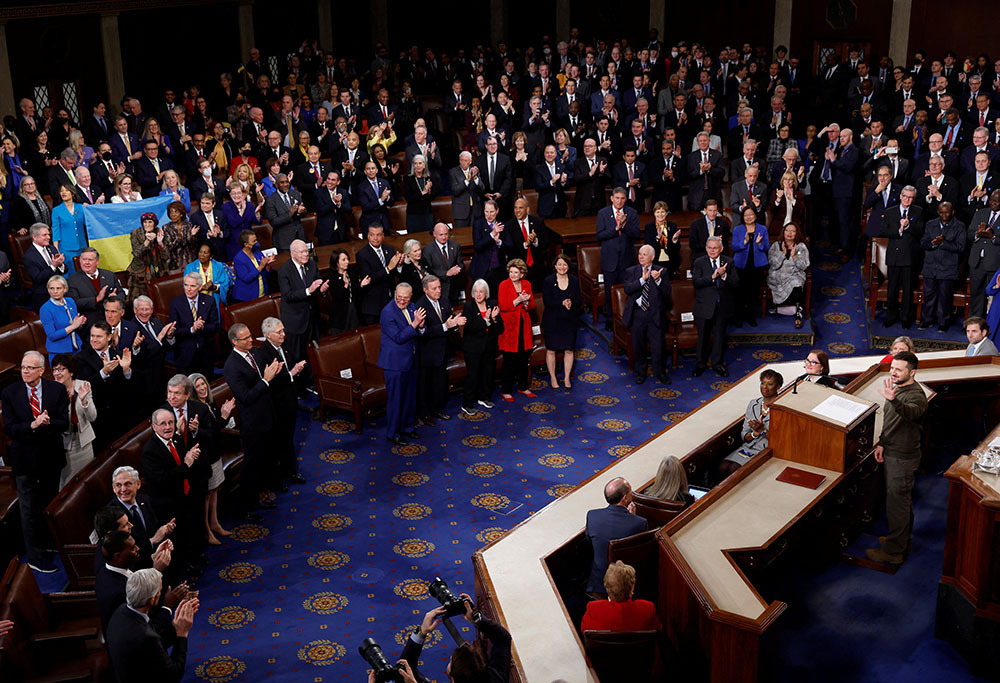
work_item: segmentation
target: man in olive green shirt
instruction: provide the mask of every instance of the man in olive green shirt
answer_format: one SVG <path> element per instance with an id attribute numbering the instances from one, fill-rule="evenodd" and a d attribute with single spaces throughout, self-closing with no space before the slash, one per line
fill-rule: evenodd
<path id="1" fill-rule="evenodd" d="M 889 531 L 887 535 L 880 538 L 881 548 L 867 550 L 866 555 L 874 561 L 896 565 L 900 565 L 911 550 L 913 519 L 912 494 L 915 473 L 920 463 L 922 435 L 921 420 L 929 405 L 922 386 L 914 380 L 919 360 L 911 352 L 902 352 L 895 355 L 891 363 L 889 376 L 878 391 L 886 400 L 883 406 L 883 422 L 882 431 L 874 454 L 877 461 L 884 462 L 886 483 L 886 508 Z"/>

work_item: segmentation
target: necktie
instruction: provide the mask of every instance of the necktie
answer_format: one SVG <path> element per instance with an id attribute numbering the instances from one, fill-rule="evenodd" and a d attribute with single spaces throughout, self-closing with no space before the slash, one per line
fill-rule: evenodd
<path id="1" fill-rule="evenodd" d="M 378 200 L 380 205 L 383 205 L 383 202 L 381 198 L 378 185 L 377 180 L 372 180 L 371 184 L 376 197 Z"/>
<path id="2" fill-rule="evenodd" d="M 975 352 L 975 346 L 972 344 L 970 344 L 967 349 L 966 356 L 974 356 Z"/>
<path id="3" fill-rule="evenodd" d="M 177 419 L 177 427 L 183 438 L 186 446 L 188 442 L 188 433 L 185 417 L 184 407 L 179 407 L 177 410 L 178 414 Z"/>
<path id="4" fill-rule="evenodd" d="M 177 466 L 181 466 L 182 461 L 172 439 L 167 440 L 168 448 Z M 190 491 L 190 484 L 186 477 L 183 482 L 183 489 L 184 495 L 188 495 Z"/>
<path id="5" fill-rule="evenodd" d="M 645 312 L 649 306 L 649 272 L 647 267 L 643 273 L 643 277 L 641 294 L 638 303 L 640 307 Z"/>
<path id="6" fill-rule="evenodd" d="M 945 141 L 944 148 L 950 151 L 952 143 L 954 131 L 954 126 L 949 126 L 947 137 Z"/>
<path id="7" fill-rule="evenodd" d="M 155 171 L 158 175 L 160 171 L 159 167 L 159 163 L 157 159 L 151 159 L 151 162 L 154 167 Z"/>
<path id="8" fill-rule="evenodd" d="M 35 387 L 31 387 L 31 395 L 29 401 L 32 413 L 33 418 L 37 418 L 41 412 L 40 403 L 37 393 L 37 386 Z"/>
<path id="9" fill-rule="evenodd" d="M 306 282 L 306 274 L 305 269 L 303 265 L 299 265 L 298 267 L 299 273 L 304 285 L 308 288 L 308 284 Z"/>
<path id="10" fill-rule="evenodd" d="M 491 155 L 489 159 L 489 183 L 492 190 L 494 185 L 495 165 L 495 155 Z"/>
<path id="11" fill-rule="evenodd" d="M 985 112 L 980 111 L 980 126 L 984 126 L 986 125 L 985 116 Z"/>
<path id="12" fill-rule="evenodd" d="M 122 138 L 126 147 L 127 151 L 127 152 L 130 156 L 132 153 L 130 141 L 128 135 L 121 135 Z"/>
<path id="13" fill-rule="evenodd" d="M 138 505 L 133 503 L 129 509 L 129 512 L 133 525 L 138 527 L 145 534 L 146 532 L 144 518 Z"/>
<path id="14" fill-rule="evenodd" d="M 259 369 L 251 353 L 246 353 L 246 357 L 250 364 L 253 369 L 259 374 Z"/>
<path id="15" fill-rule="evenodd" d="M 436 314 L 439 320 L 443 322 L 443 318 L 439 302 L 435 300 L 432 300 L 432 304 Z"/>
<path id="16" fill-rule="evenodd" d="M 385 257 L 380 247 L 379 249 L 375 249 L 375 251 L 384 269 L 386 266 L 386 262 Z"/>
<path id="17" fill-rule="evenodd" d="M 318 164 L 314 164 L 313 167 L 314 174 L 317 180 L 317 184 L 322 183 L 322 177 L 321 179 L 320 169 Z"/>
<path id="18" fill-rule="evenodd" d="M 290 210 L 290 200 L 288 195 L 283 193 L 282 192 L 281 197 L 283 201 L 286 206 L 286 208 Z"/>
<path id="19" fill-rule="evenodd" d="M 198 316 L 197 309 L 197 300 L 189 300 L 189 304 L 192 315 L 192 320 L 196 320 Z"/>
<path id="20" fill-rule="evenodd" d="M 991 217 L 988 225 L 992 229 L 996 227 L 997 223 L 998 216 L 1000 216 L 1000 213 L 995 211 L 991 213 Z"/>
<path id="21" fill-rule="evenodd" d="M 635 187 L 630 183 L 634 178 L 633 164 L 627 164 L 628 177 L 630 182 L 629 187 L 629 193 L 628 197 L 629 201 L 634 202 L 636 197 L 635 191 Z"/>
<path id="22" fill-rule="evenodd" d="M 402 311 L 407 322 L 407 323 L 412 325 L 412 319 L 410 314 L 407 308 L 403 308 Z"/>
<path id="23" fill-rule="evenodd" d="M 530 269 L 533 264 L 533 257 L 530 243 L 526 248 L 526 262 Z M 527 226 L 527 221 L 522 219 L 521 225 L 524 241 L 527 245 L 529 232 Z"/>
<path id="24" fill-rule="evenodd" d="M 708 188 L 708 174 L 703 172 L 703 187 L 706 191 Z M 702 163 L 708 163 L 708 152 L 703 150 L 702 155 Z"/>
<path id="25" fill-rule="evenodd" d="M 447 265 L 448 253 L 447 248 L 447 244 L 442 244 L 441 247 L 441 252 L 445 260 L 446 265 Z"/>

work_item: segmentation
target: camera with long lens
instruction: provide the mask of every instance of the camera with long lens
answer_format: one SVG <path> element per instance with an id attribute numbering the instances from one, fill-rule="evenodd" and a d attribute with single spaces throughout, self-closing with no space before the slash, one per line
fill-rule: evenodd
<path id="1" fill-rule="evenodd" d="M 443 618 L 448 618 L 454 616 L 464 615 L 466 610 L 466 600 L 455 595 L 449 588 L 444 580 L 437 576 L 428 586 L 428 592 L 447 610 Z"/>
<path id="2" fill-rule="evenodd" d="M 401 668 L 396 664 L 390 663 L 377 641 L 372 638 L 366 638 L 358 648 L 359 653 L 374 671 L 376 681 L 379 683 L 394 682 L 402 683 L 402 678 L 399 673 Z"/>

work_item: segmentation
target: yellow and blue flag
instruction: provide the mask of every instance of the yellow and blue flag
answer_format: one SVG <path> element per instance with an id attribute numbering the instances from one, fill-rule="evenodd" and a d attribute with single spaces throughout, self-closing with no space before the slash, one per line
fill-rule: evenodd
<path id="1" fill-rule="evenodd" d="M 126 270 L 133 259 L 130 241 L 131 230 L 141 227 L 141 216 L 145 213 L 153 213 L 158 217 L 159 225 L 164 225 L 168 220 L 166 208 L 173 200 L 171 196 L 165 196 L 145 199 L 136 202 L 93 204 L 84 205 L 84 213 L 90 245 L 100 252 L 101 267 L 115 272 Z"/>

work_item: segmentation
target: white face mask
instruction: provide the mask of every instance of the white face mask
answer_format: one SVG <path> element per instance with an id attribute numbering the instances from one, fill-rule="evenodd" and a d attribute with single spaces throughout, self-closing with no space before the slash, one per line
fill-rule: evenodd
<path id="1" fill-rule="evenodd" d="M 679 53 L 680 52 L 676 50 L 672 50 L 671 53 L 671 57 L 676 59 L 678 57 Z"/>
<path id="2" fill-rule="evenodd" d="M 202 174 L 205 178 L 209 178 L 210 177 L 212 172 L 210 167 L 207 167 L 202 170 Z"/>

